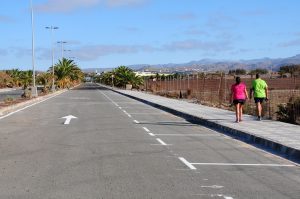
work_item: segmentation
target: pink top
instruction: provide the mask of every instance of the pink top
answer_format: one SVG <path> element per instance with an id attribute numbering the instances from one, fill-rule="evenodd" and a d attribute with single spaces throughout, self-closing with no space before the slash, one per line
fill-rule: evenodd
<path id="1" fill-rule="evenodd" d="M 234 100 L 241 99 L 246 99 L 245 91 L 246 87 L 246 85 L 245 84 L 241 82 L 241 83 L 237 85 L 235 84 L 232 85 L 231 90 L 233 94 L 233 98 Z"/>

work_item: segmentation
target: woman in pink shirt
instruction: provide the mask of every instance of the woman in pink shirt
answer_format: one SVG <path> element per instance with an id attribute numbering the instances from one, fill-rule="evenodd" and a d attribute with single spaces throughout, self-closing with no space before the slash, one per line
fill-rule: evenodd
<path id="1" fill-rule="evenodd" d="M 236 121 L 237 123 L 241 121 L 242 121 L 243 106 L 246 100 L 247 98 L 248 100 L 248 95 L 247 91 L 246 86 L 242 81 L 241 83 L 241 79 L 240 77 L 236 77 L 236 83 L 231 86 L 231 96 L 230 103 L 232 103 L 235 105 L 236 109 Z"/>

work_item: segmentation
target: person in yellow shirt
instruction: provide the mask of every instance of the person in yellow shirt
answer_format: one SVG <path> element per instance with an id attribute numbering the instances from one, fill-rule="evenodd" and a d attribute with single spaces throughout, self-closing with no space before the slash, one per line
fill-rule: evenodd
<path id="1" fill-rule="evenodd" d="M 254 100 L 256 104 L 256 108 L 258 120 L 260 121 L 262 118 L 261 119 L 262 108 L 262 104 L 265 100 L 267 102 L 269 98 L 268 97 L 268 88 L 267 83 L 263 80 L 261 79 L 259 74 L 256 74 L 256 79 L 252 81 L 252 87 L 250 90 L 250 98 L 252 98 L 254 94 Z"/>

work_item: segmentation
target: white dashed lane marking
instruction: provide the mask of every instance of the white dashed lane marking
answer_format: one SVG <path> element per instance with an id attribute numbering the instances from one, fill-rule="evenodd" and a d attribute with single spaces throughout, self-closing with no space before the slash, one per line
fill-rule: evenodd
<path id="1" fill-rule="evenodd" d="M 156 140 L 162 145 L 167 146 L 165 145 L 170 145 L 168 144 L 167 144 L 163 141 L 161 139 L 157 138 Z"/>
<path id="2" fill-rule="evenodd" d="M 143 128 L 146 132 L 150 132 L 150 130 L 148 128 L 144 127 Z"/>

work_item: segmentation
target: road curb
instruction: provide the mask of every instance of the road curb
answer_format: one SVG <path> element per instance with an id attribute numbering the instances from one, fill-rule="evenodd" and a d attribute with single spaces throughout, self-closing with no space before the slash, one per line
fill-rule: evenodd
<path id="1" fill-rule="evenodd" d="M 143 99 L 127 94 L 121 92 L 107 87 L 109 89 L 113 91 L 123 95 L 139 101 L 152 106 L 168 112 L 183 118 L 192 123 L 200 124 L 214 130 L 230 136 L 234 138 L 255 146 L 262 149 L 290 160 L 297 163 L 300 163 L 300 150 L 285 145 L 281 143 L 278 143 L 272 140 L 268 140 L 267 138 L 261 137 L 239 130 L 222 125 L 204 118 L 202 118 L 180 111 Z"/>

